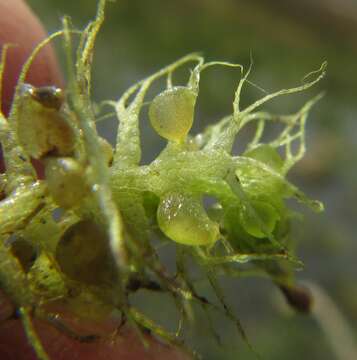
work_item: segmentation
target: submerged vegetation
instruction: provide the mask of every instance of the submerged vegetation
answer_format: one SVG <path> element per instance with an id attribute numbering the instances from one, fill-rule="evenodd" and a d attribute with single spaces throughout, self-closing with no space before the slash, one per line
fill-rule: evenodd
<path id="1" fill-rule="evenodd" d="M 48 357 L 31 325 L 31 317 L 48 318 L 48 306 L 60 302 L 77 315 L 87 317 L 89 313 L 103 321 L 115 312 L 121 312 L 123 320 L 130 321 L 134 326 L 147 328 L 168 342 L 181 344 L 183 336 L 180 331 L 172 333 L 158 325 L 130 303 L 129 295 L 141 287 L 172 294 L 181 317 L 180 325 L 194 321 L 191 304 L 195 303 L 221 312 L 235 323 L 240 334 L 247 340 L 242 326 L 226 302 L 218 280 L 220 276 L 266 276 L 281 288 L 289 303 L 299 311 L 309 311 L 310 296 L 294 284 L 293 272 L 303 264 L 293 255 L 289 224 L 296 214 L 287 207 L 286 199 L 293 198 L 316 211 L 322 211 L 322 204 L 309 199 L 295 186 L 286 179 L 287 173 L 305 154 L 305 123 L 311 108 L 321 96 L 316 96 L 292 114 L 282 115 L 265 112 L 262 105 L 276 97 L 304 91 L 316 84 L 325 74 L 325 64 L 318 70 L 306 76 L 300 86 L 267 94 L 246 108 L 241 107 L 240 102 L 243 86 L 252 84 L 248 79 L 251 67 L 246 71 L 239 65 L 222 62 L 207 62 L 198 54 L 189 54 L 132 86 L 116 101 L 106 101 L 105 105 L 114 109 L 118 119 L 118 137 L 114 148 L 96 133 L 96 124 L 99 117 L 91 100 L 91 68 L 95 39 L 104 18 L 105 0 L 100 0 L 96 19 L 81 32 L 73 28 L 68 18 L 63 19 L 63 30 L 52 35 L 38 47 L 25 65 L 19 81 L 9 120 L 0 115 L 0 139 L 4 152 L 7 172 L 0 177 L 0 284 L 19 309 L 29 338 L 40 360 Z M 200 76 L 211 66 L 236 66 L 241 75 L 235 94 L 231 113 L 195 136 L 189 133 L 194 120 L 196 99 L 199 95 Z M 68 72 L 68 87 L 65 92 L 54 87 L 36 88 L 24 83 L 26 73 L 38 51 L 51 40 L 63 35 Z M 168 144 L 153 162 L 141 165 L 140 115 L 147 110 L 152 127 Z M 212 287 L 219 304 L 213 304 L 196 291 L 189 264 L 196 263 Z M 176 271 L 172 274 L 164 267 L 156 251 L 157 244 L 173 241 L 176 246 Z M 240 155 L 233 154 L 233 145 L 242 128 L 255 126 L 254 135 Z M 178 68 L 192 66 L 186 85 L 175 85 L 173 76 Z M 166 79 L 166 88 L 151 100 L 146 98 L 147 93 L 153 83 L 161 78 Z M 39 160 L 44 168 L 45 178 L 39 179 L 30 159 Z M 266 131 L 275 126 L 279 130 L 273 140 L 264 141 Z M 72 38 L 79 35 L 79 47 L 74 51 Z M 4 50 L 1 71 L 6 65 L 6 54 Z M 66 332 L 66 323 L 59 327 Z"/>

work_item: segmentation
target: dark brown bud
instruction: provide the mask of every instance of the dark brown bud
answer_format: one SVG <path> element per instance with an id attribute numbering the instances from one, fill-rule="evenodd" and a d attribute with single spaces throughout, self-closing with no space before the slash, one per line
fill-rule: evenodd
<path id="1" fill-rule="evenodd" d="M 296 285 L 292 286 L 286 285 L 278 285 L 283 294 L 288 304 L 295 310 L 301 313 L 309 314 L 311 312 L 313 304 L 313 298 L 311 292 L 307 288 L 300 286 Z"/>

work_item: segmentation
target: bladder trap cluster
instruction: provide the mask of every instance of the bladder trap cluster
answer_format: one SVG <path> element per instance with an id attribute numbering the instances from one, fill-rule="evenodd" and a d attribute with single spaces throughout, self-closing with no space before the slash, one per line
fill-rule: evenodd
<path id="1" fill-rule="evenodd" d="M 275 97 L 304 91 L 316 84 L 325 74 L 325 65 L 312 74 L 299 86 L 267 94 L 243 109 L 239 100 L 251 69 L 245 71 L 242 66 L 223 62 L 206 62 L 199 54 L 190 54 L 133 85 L 117 100 L 105 102 L 114 111 L 118 120 L 118 136 L 114 147 L 98 135 L 96 127 L 97 114 L 90 98 L 91 63 L 95 37 L 103 21 L 106 1 L 99 2 L 97 18 L 80 32 L 72 28 L 68 19 L 64 19 L 64 28 L 39 45 L 23 70 L 9 118 L 0 115 L 0 139 L 4 152 L 7 173 L 0 175 L 0 188 L 3 198 L 0 203 L 0 283 L 5 292 L 22 312 L 24 321 L 29 321 L 29 315 L 45 319 L 52 304 L 62 304 L 78 316 L 86 317 L 90 312 L 99 322 L 121 312 L 124 319 L 147 328 L 171 343 L 181 344 L 185 335 L 181 332 L 173 333 L 159 326 L 131 304 L 129 295 L 142 287 L 172 294 L 183 324 L 188 326 L 195 319 L 190 305 L 196 303 L 222 313 L 235 322 L 240 333 L 245 337 L 243 329 L 224 299 L 218 280 L 220 276 L 262 275 L 271 279 L 291 297 L 294 289 L 293 269 L 302 266 L 291 250 L 290 221 L 296 216 L 286 205 L 286 199 L 293 198 L 317 211 L 323 210 L 320 203 L 309 199 L 295 186 L 286 179 L 287 172 L 305 153 L 305 123 L 310 110 L 320 96 L 306 102 L 300 109 L 289 115 L 272 114 L 265 111 L 263 105 Z M 196 101 L 200 94 L 199 87 L 200 77 L 212 66 L 237 66 L 237 88 L 233 98 L 231 111 L 225 117 L 195 136 L 189 132 L 195 119 Z M 53 87 L 37 88 L 24 83 L 26 72 L 37 52 L 49 41 L 58 36 L 63 36 L 68 68 L 68 86 L 64 91 Z M 149 164 L 142 164 L 140 127 L 144 110 L 157 134 L 168 141 L 164 150 Z M 195 288 L 188 263 L 192 261 L 198 265 L 217 296 L 217 304 L 210 304 Z M 176 270 L 172 274 L 164 267 L 156 251 L 158 244 L 169 242 L 176 247 Z M 249 126 L 256 129 L 245 150 L 239 154 L 233 153 L 234 144 L 242 129 Z M 181 66 L 191 69 L 186 84 L 174 84 L 173 76 Z M 166 78 L 166 87 L 151 99 L 146 96 L 153 82 Z M 281 127 L 273 140 L 264 141 L 266 128 L 277 124 Z M 31 336 L 31 340 L 39 358 L 47 357 L 38 337 Z M 44 179 L 39 179 L 32 164 L 33 159 L 39 160 L 44 170 Z M 72 37 L 80 33 L 79 47 L 74 58 Z M 209 206 L 205 202 L 206 198 L 215 199 Z M 4 56 L 2 66 L 6 65 Z"/>

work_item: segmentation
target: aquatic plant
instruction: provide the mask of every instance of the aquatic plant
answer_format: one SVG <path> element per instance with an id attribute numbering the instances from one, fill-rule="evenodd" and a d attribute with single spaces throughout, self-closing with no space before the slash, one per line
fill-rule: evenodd
<path id="1" fill-rule="evenodd" d="M 240 322 L 226 302 L 218 280 L 219 276 L 266 276 L 281 288 L 289 303 L 300 311 L 309 311 L 310 296 L 294 284 L 293 271 L 303 265 L 294 255 L 291 247 L 289 223 L 297 215 L 287 207 L 286 199 L 293 198 L 316 211 L 322 211 L 322 204 L 309 199 L 286 178 L 288 172 L 305 154 L 305 123 L 310 109 L 322 95 L 310 99 L 296 112 L 286 115 L 272 114 L 262 110 L 263 105 L 274 98 L 307 90 L 324 77 L 326 64 L 304 78 L 299 86 L 267 94 L 244 109 L 240 103 L 243 86 L 251 83 L 248 79 L 252 66 L 246 72 L 241 65 L 222 62 L 206 62 L 200 54 L 187 55 L 130 87 L 118 100 L 106 101 L 105 105 L 113 108 L 118 120 L 118 136 L 114 148 L 97 133 L 96 127 L 99 116 L 91 99 L 91 72 L 95 38 L 104 19 L 106 0 L 100 0 L 96 19 L 82 31 L 75 30 L 66 16 L 63 21 L 63 30 L 53 34 L 35 49 L 22 71 L 9 117 L 0 116 L 0 139 L 4 152 L 7 172 L 0 177 L 1 200 L 0 205 L 0 285 L 17 307 L 22 318 L 26 332 L 39 358 L 48 358 L 32 325 L 31 318 L 50 319 L 47 306 L 61 301 L 78 316 L 106 319 L 114 312 L 120 312 L 124 321 L 147 328 L 170 343 L 181 344 L 182 333 L 172 333 L 158 325 L 130 303 L 129 294 L 142 287 L 172 294 L 183 322 L 192 320 L 192 303 L 220 311 L 235 323 L 240 334 L 248 341 Z M 189 135 L 195 116 L 195 106 L 199 91 L 200 76 L 211 66 L 237 67 L 241 74 L 230 114 L 196 135 Z M 53 39 L 63 35 L 67 63 L 68 83 L 66 91 L 52 87 L 36 88 L 24 82 L 26 72 L 40 49 Z M 166 147 L 151 164 L 141 165 L 140 120 L 149 100 L 148 116 L 154 130 L 167 141 Z M 190 275 L 189 261 L 196 263 L 209 282 L 221 305 L 211 303 L 197 291 Z M 170 241 L 176 246 L 176 273 L 167 271 L 157 254 L 156 245 Z M 233 154 L 233 146 L 242 129 L 248 126 L 255 126 L 254 135 L 240 155 Z M 174 85 L 173 76 L 178 68 L 192 66 L 186 85 Z M 166 87 L 152 99 L 147 99 L 147 93 L 153 82 L 166 78 Z M 274 139 L 266 143 L 263 139 L 266 128 L 270 124 L 281 126 Z M 39 179 L 30 159 L 40 160 L 45 169 L 45 179 Z M 74 332 L 58 319 L 51 322 L 70 335 Z M 80 37 L 78 48 L 74 52 L 72 36 Z M 6 63 L 6 51 L 3 51 L 0 75 Z M 214 200 L 209 206 L 204 202 L 207 197 Z M 60 218 L 52 216 L 61 209 Z"/>

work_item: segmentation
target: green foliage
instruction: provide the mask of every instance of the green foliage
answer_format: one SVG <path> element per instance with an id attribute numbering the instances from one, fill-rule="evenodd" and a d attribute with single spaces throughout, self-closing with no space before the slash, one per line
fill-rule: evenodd
<path id="1" fill-rule="evenodd" d="M 225 302 L 217 280 L 218 273 L 233 274 L 235 270 L 244 270 L 244 263 L 271 278 L 278 284 L 291 284 L 293 268 L 301 265 L 290 250 L 289 223 L 292 215 L 285 203 L 285 199 L 294 198 L 315 210 L 322 211 L 322 204 L 309 199 L 286 179 L 287 172 L 305 153 L 305 122 L 310 109 L 321 96 L 309 101 L 298 111 L 290 115 L 275 115 L 259 110 L 266 102 L 278 96 L 301 92 L 315 85 L 325 75 L 325 64 L 300 86 L 266 95 L 242 110 L 240 106 L 241 93 L 250 71 L 244 72 L 243 66 L 221 62 L 204 62 L 204 58 L 196 53 L 188 55 L 132 86 L 116 101 L 105 102 L 114 109 L 118 119 L 118 137 L 114 151 L 96 132 L 97 117 L 90 99 L 91 67 L 95 37 L 103 21 L 106 0 L 99 3 L 97 17 L 81 33 L 73 29 L 68 18 L 64 18 L 64 30 L 53 35 L 38 47 L 25 66 L 19 81 L 9 121 L 1 114 L 0 139 L 4 149 L 7 172 L 0 179 L 0 187 L 6 195 L 0 204 L 0 280 L 3 288 L 21 309 L 28 334 L 41 359 L 45 359 L 41 345 L 34 335 L 29 322 L 28 309 L 34 308 L 34 316 L 44 316 L 43 306 L 60 299 L 70 305 L 70 310 L 81 316 L 87 312 L 82 309 L 89 304 L 100 319 L 119 309 L 129 320 L 149 328 L 172 343 L 179 343 L 183 337 L 161 328 L 131 305 L 128 298 L 134 282 L 144 287 L 149 283 L 156 282 L 158 288 L 173 295 L 183 321 L 192 320 L 192 301 L 207 307 L 207 301 L 198 294 L 189 276 L 188 259 L 196 260 L 222 305 L 221 311 L 237 324 L 239 332 L 246 338 L 242 327 Z M 197 136 L 187 135 L 193 123 L 196 98 L 199 94 L 199 81 L 203 70 L 215 65 L 239 67 L 241 75 L 234 98 L 232 112 Z M 63 34 L 68 64 L 69 83 L 66 100 L 62 103 L 57 97 L 60 91 L 52 88 L 38 89 L 24 85 L 23 81 L 27 70 L 37 52 L 50 40 Z M 146 96 L 151 85 L 160 78 L 167 78 L 167 87 L 150 102 L 149 113 L 151 124 L 158 134 L 168 140 L 166 147 L 152 163 L 141 165 L 140 113 L 145 110 Z M 37 249 L 37 258 L 27 271 L 20 266 L 20 260 L 8 245 L 10 235 L 15 233 Z M 157 256 L 153 240 L 158 237 L 162 241 L 173 241 L 177 248 L 177 273 L 171 274 L 164 268 Z M 233 145 L 243 127 L 256 125 L 255 134 L 241 155 L 233 155 Z M 173 85 L 172 76 L 177 69 L 195 63 L 186 85 Z M 29 157 L 39 158 L 45 166 L 46 180 L 37 180 Z M 266 126 L 271 123 L 280 125 L 280 129 L 273 141 L 263 142 Z M 72 35 L 80 33 L 79 47 L 73 60 Z M 63 212 L 58 221 L 53 220 L 53 211 L 61 207 Z M 215 203 L 205 209 L 204 202 L 206 197 L 215 198 Z"/>

